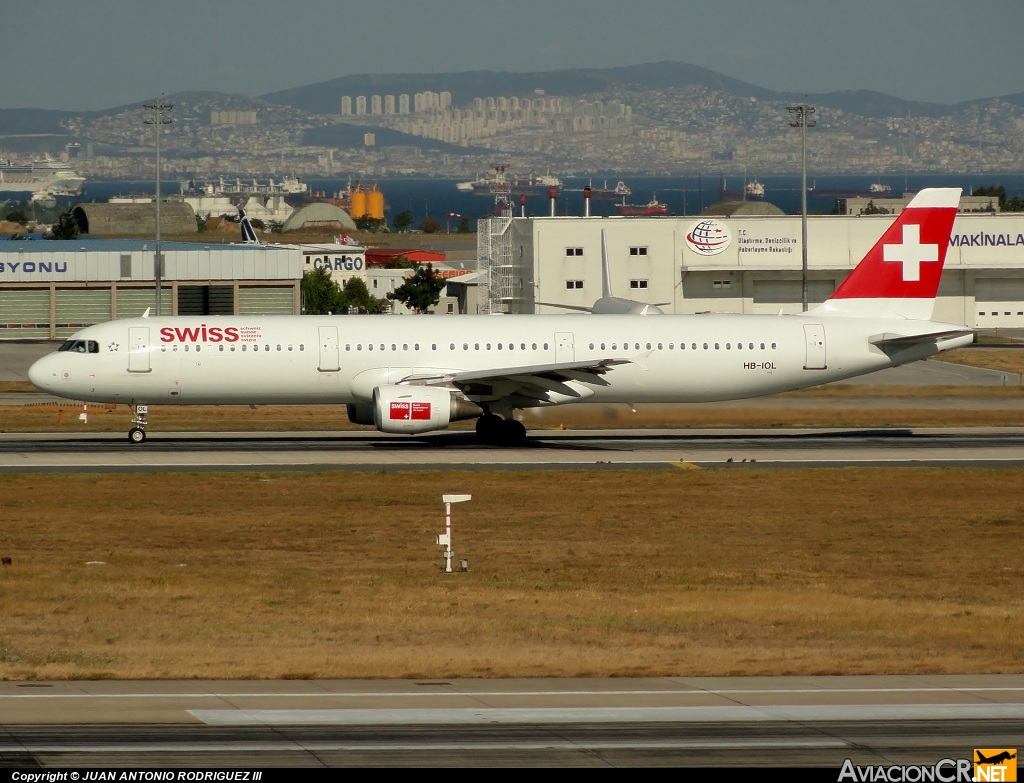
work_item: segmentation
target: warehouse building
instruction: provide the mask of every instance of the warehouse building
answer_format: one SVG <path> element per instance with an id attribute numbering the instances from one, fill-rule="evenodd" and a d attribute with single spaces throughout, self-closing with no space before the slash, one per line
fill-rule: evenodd
<path id="1" fill-rule="evenodd" d="M 83 239 L 75 241 L 8 241 L 0 243 L 0 339 L 63 339 L 86 325 L 118 318 L 137 317 L 155 305 L 155 249 L 152 241 Z M 299 246 L 230 245 L 166 242 L 161 244 L 162 266 L 161 307 L 162 314 L 185 315 L 286 314 L 300 312 L 303 251 Z"/>

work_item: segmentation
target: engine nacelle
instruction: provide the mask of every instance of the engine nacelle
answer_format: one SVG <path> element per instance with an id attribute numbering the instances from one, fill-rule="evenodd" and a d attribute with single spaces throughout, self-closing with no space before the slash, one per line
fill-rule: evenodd
<path id="1" fill-rule="evenodd" d="M 439 387 L 404 385 L 377 386 L 373 391 L 373 406 L 374 424 L 379 431 L 390 433 L 420 433 L 446 429 L 450 422 L 480 416 L 483 412 L 479 406 L 453 394 L 450 389 Z"/>

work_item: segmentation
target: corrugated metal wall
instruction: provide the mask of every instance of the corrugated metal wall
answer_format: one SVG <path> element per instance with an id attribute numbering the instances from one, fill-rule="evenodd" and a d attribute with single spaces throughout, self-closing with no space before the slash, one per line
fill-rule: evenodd
<path id="1" fill-rule="evenodd" d="M 0 339 L 49 339 L 50 303 L 50 289 L 14 289 L 12 290 L 0 290 Z"/>
<path id="2" fill-rule="evenodd" d="M 238 311 L 240 315 L 267 314 L 294 314 L 294 288 L 290 286 L 260 287 L 245 286 L 239 288 Z"/>

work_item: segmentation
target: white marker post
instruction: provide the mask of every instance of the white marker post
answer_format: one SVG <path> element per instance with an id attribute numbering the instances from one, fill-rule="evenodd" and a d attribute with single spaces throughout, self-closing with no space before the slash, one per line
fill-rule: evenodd
<path id="1" fill-rule="evenodd" d="M 445 505 L 445 533 L 436 535 L 436 544 L 445 547 L 444 557 L 446 561 L 445 570 L 446 573 L 453 573 L 452 562 L 454 555 L 452 548 L 451 529 L 451 504 L 463 502 L 470 500 L 472 496 L 467 494 L 446 494 L 441 497 Z"/>

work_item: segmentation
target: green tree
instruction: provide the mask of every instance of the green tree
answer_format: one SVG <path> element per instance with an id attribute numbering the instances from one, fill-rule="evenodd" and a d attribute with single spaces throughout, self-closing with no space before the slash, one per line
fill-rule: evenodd
<path id="1" fill-rule="evenodd" d="M 972 195 L 979 196 L 988 196 L 996 198 L 998 202 L 998 207 L 1000 211 L 1004 211 L 1007 197 L 1005 187 L 1001 185 L 993 185 L 989 186 L 981 186 L 972 190 Z"/>
<path id="2" fill-rule="evenodd" d="M 418 313 L 428 313 L 429 309 L 437 304 L 440 298 L 440 292 L 447 283 L 433 271 L 432 265 L 428 263 L 424 265 L 417 265 L 414 274 L 393 292 L 387 295 L 388 299 L 399 302 Z"/>
<path id="3" fill-rule="evenodd" d="M 363 278 L 353 277 L 347 280 L 341 291 L 341 298 L 340 302 L 341 312 L 356 310 L 370 314 L 379 314 L 384 312 L 387 307 L 385 301 L 377 299 L 371 295 Z"/>
<path id="4" fill-rule="evenodd" d="M 326 269 L 318 268 L 305 273 L 301 282 L 301 289 L 304 313 L 314 315 L 320 315 L 343 312 L 342 291 Z"/>
<path id="5" fill-rule="evenodd" d="M 47 237 L 56 240 L 73 240 L 78 238 L 80 233 L 78 226 L 69 210 L 63 212 L 59 215 L 58 220 Z"/>
<path id="6" fill-rule="evenodd" d="M 441 222 L 436 218 L 427 216 L 419 224 L 418 229 L 424 233 L 429 234 L 437 233 L 441 230 L 442 226 Z"/>
<path id="7" fill-rule="evenodd" d="M 460 219 L 457 230 L 457 234 L 467 234 L 472 233 L 469 217 L 463 216 Z"/>
<path id="8" fill-rule="evenodd" d="M 381 218 L 376 218 L 365 215 L 354 220 L 357 229 L 363 232 L 370 233 L 379 233 L 386 230 L 386 221 Z"/>
<path id="9" fill-rule="evenodd" d="M 411 211 L 407 210 L 399 213 L 393 219 L 394 230 L 398 232 L 403 232 L 407 231 L 414 221 Z"/>
<path id="10" fill-rule="evenodd" d="M 889 214 L 889 210 L 883 207 L 874 204 L 873 200 L 870 199 L 862 214 L 868 215 Z"/>

